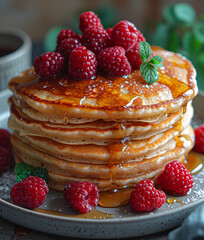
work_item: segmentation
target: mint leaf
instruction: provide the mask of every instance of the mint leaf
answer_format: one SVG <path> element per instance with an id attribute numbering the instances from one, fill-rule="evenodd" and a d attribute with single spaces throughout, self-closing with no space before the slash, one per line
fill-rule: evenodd
<path id="1" fill-rule="evenodd" d="M 149 84 L 151 84 L 155 82 L 159 79 L 159 73 L 157 67 L 156 67 L 149 62 L 144 62 L 146 63 L 142 63 L 140 67 L 140 72 L 145 81 Z"/>
<path id="2" fill-rule="evenodd" d="M 185 3 L 179 3 L 181 4 L 176 4 L 174 7 L 174 13 L 178 20 L 185 22 L 186 22 L 190 23 L 194 21 L 196 15 L 194 10 L 189 4 Z"/>
<path id="3" fill-rule="evenodd" d="M 151 56 L 152 53 L 150 45 L 146 42 L 145 41 L 141 41 L 140 44 L 140 52 L 139 50 L 140 59 L 144 62 L 148 61 Z"/>
<path id="4" fill-rule="evenodd" d="M 36 176 L 42 178 L 46 181 L 47 184 L 49 180 L 48 172 L 45 168 L 39 167 L 35 167 L 37 168 L 32 169 L 31 175 L 34 176 Z"/>
<path id="5" fill-rule="evenodd" d="M 15 167 L 14 172 L 15 170 L 16 178 L 17 182 L 19 182 L 26 178 L 28 178 L 31 174 L 33 167 L 32 165 L 27 164 L 23 162 L 21 162 L 15 165 Z"/>
<path id="6" fill-rule="evenodd" d="M 19 182 L 26 178 L 28 178 L 30 176 L 37 176 L 44 179 L 48 184 L 48 182 L 49 177 L 48 176 L 48 172 L 45 168 L 37 167 L 34 168 L 32 165 L 27 164 L 23 162 L 19 162 L 21 163 L 16 164 L 14 171 L 15 171 L 16 177 L 17 182 Z"/>
<path id="7" fill-rule="evenodd" d="M 150 63 L 152 63 L 155 67 L 159 68 L 163 67 L 162 61 L 163 62 L 164 61 L 162 57 L 158 55 L 154 56 L 150 61 Z"/>

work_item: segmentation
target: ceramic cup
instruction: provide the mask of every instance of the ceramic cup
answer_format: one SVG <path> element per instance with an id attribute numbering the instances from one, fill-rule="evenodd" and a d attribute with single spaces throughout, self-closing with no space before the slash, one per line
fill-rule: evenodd
<path id="1" fill-rule="evenodd" d="M 30 37 L 24 32 L 18 29 L 9 27 L 0 27 L 0 91 L 6 89 L 8 84 L 8 81 L 13 77 L 22 71 L 30 67 L 31 65 L 31 53 L 32 43 Z"/>

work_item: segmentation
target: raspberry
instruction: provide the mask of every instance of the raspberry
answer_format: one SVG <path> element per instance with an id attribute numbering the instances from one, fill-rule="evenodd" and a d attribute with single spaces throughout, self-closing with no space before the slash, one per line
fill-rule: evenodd
<path id="1" fill-rule="evenodd" d="M 112 31 L 111 38 L 112 46 L 120 46 L 127 50 L 133 46 L 136 42 L 138 37 L 137 34 L 137 30 L 135 26 L 131 23 L 127 21 L 121 21 L 114 27 Z"/>
<path id="2" fill-rule="evenodd" d="M 138 183 L 133 189 L 131 193 L 130 200 L 130 205 L 133 210 L 137 212 L 146 212 L 154 210 L 161 207 L 165 202 L 166 200 L 166 196 L 164 192 L 156 189 L 154 186 L 154 182 L 153 181 L 148 179 L 149 180 L 143 180 Z"/>
<path id="3" fill-rule="evenodd" d="M 65 58 L 67 61 L 72 50 L 78 47 L 79 46 L 81 46 L 81 44 L 79 40 L 78 39 L 70 38 L 68 39 L 64 39 L 61 43 L 58 49 L 58 52 L 62 54 L 61 55 L 65 57 Z"/>
<path id="4" fill-rule="evenodd" d="M 70 29 L 63 29 L 65 30 L 61 30 L 57 37 L 57 46 L 56 50 L 58 50 L 58 48 L 63 40 L 66 39 L 72 38 L 80 40 L 80 37 L 75 32 Z"/>
<path id="5" fill-rule="evenodd" d="M 48 52 L 50 53 L 45 53 L 35 59 L 34 64 L 35 71 L 39 76 L 44 77 L 49 77 L 58 75 L 63 72 L 65 65 L 65 60 L 63 56 L 59 53 L 55 52 Z"/>
<path id="6" fill-rule="evenodd" d="M 43 204 L 46 198 L 46 196 L 49 191 L 48 187 L 44 179 L 38 177 L 30 176 L 13 186 L 10 193 L 10 196 L 13 202 L 17 205 L 30 208 L 32 209 L 38 207 Z"/>
<path id="7" fill-rule="evenodd" d="M 92 183 L 88 182 L 81 182 L 73 181 L 65 186 L 64 191 L 64 196 L 68 204 L 68 205 L 82 213 L 86 213 L 91 210 L 98 205 L 99 197 L 99 191 L 97 187 L 97 186 Z"/>
<path id="8" fill-rule="evenodd" d="M 108 34 L 111 39 L 111 33 L 112 35 L 113 28 L 109 28 L 107 29 L 106 30 L 106 31 Z"/>
<path id="9" fill-rule="evenodd" d="M 126 52 L 126 56 L 129 62 L 133 68 L 140 68 L 140 65 L 143 63 L 141 59 L 140 58 L 139 52 L 140 48 L 140 43 L 137 42 L 135 45 Z"/>
<path id="10" fill-rule="evenodd" d="M 100 20 L 94 12 L 90 11 L 89 12 L 85 12 L 82 14 L 81 15 L 79 21 L 80 21 L 79 26 L 79 28 L 82 32 L 87 28 L 91 26 L 98 26 L 102 28 L 103 28 L 103 27 Z"/>
<path id="11" fill-rule="evenodd" d="M 146 41 L 146 40 L 142 33 L 138 30 L 136 30 L 138 36 L 137 43 L 140 43 L 142 41 Z"/>
<path id="12" fill-rule="evenodd" d="M 69 74 L 73 77 L 81 79 L 88 79 L 93 77 L 94 75 L 95 77 L 97 66 L 97 62 L 94 53 L 87 49 L 83 46 L 79 46 L 72 51 L 69 58 L 68 69 L 69 67 Z"/>
<path id="13" fill-rule="evenodd" d="M 0 147 L 4 147 L 4 148 L 8 149 L 9 153 L 11 149 L 10 137 L 10 133 L 6 130 L 4 129 L 0 129 Z"/>
<path id="14" fill-rule="evenodd" d="M 193 187 L 193 179 L 191 174 L 190 173 L 183 164 L 177 161 L 172 161 L 166 165 L 164 170 L 157 178 L 157 180 L 163 190 L 168 193 L 172 195 L 186 195 L 189 189 Z"/>
<path id="15" fill-rule="evenodd" d="M 119 47 L 109 47 L 111 48 L 107 48 L 101 51 L 98 56 L 98 63 L 101 69 L 108 73 L 108 74 L 113 75 L 123 76 L 129 74 L 131 71 L 131 67 L 126 57 L 125 56 L 125 51 L 123 48 Z"/>
<path id="16" fill-rule="evenodd" d="M 195 130 L 195 144 L 194 149 L 199 152 L 204 153 L 204 125 L 202 125 L 198 127 Z"/>
<path id="17" fill-rule="evenodd" d="M 5 148 L 0 146 L 0 173 L 2 173 L 6 168 L 9 164 L 11 160 L 9 150 Z"/>
<path id="18" fill-rule="evenodd" d="M 96 54 L 101 50 L 108 47 L 110 43 L 110 38 L 107 32 L 102 28 L 98 26 L 93 26 L 86 28 L 86 29 L 83 33 L 82 38 L 82 42 L 88 49 L 92 51 Z"/>

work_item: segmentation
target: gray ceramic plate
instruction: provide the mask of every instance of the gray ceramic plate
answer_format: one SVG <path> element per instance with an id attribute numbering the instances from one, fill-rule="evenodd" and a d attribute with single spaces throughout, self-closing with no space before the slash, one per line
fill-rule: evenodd
<path id="1" fill-rule="evenodd" d="M 110 219 L 86 219 L 58 216 L 32 211 L 15 205 L 10 202 L 9 194 L 11 186 L 15 185 L 15 178 L 12 168 L 0 176 L 0 216 L 10 221 L 32 229 L 58 235 L 81 238 L 99 238 L 103 239 L 118 238 L 125 238 L 145 235 L 162 231 L 173 228 L 179 225 L 184 219 L 188 215 L 199 205 L 204 202 L 204 170 L 194 176 L 194 186 L 191 192 L 186 196 L 178 198 L 184 203 L 184 207 L 179 203 L 170 204 L 166 203 L 159 209 L 148 213 L 138 214 L 132 211 L 128 205 L 117 208 L 108 208 L 96 207 L 99 211 L 115 215 L 115 217 Z M 66 214 L 77 214 L 66 205 L 62 192 L 50 191 L 46 201 L 41 207 L 44 209 L 50 209 L 62 212 Z M 9 114 L 8 110 L 7 99 L 10 94 L 8 90 L 1 92 L 0 99 L 0 128 L 6 128 L 6 124 Z M 197 117 L 194 120 L 194 125 L 204 122 Z M 201 112 L 203 110 L 196 107 L 203 104 L 196 104 L 195 109 Z M 204 102 L 204 96 L 200 95 L 200 101 Z"/>

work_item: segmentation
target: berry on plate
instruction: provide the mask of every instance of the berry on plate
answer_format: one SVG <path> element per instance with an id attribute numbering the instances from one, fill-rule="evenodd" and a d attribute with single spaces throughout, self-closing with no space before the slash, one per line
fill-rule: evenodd
<path id="1" fill-rule="evenodd" d="M 87 28 L 91 26 L 98 26 L 102 28 L 103 28 L 103 27 L 100 20 L 97 15 L 93 12 L 91 11 L 87 11 L 89 12 L 83 12 L 85 13 L 81 14 L 79 21 L 79 28 L 82 32 Z"/>
<path id="2" fill-rule="evenodd" d="M 10 137 L 10 133 L 6 130 L 4 129 L 0 129 L 0 147 L 4 147 L 4 148 L 8 149 L 9 153 L 11 149 Z"/>
<path id="3" fill-rule="evenodd" d="M 2 173 L 7 167 L 10 163 L 11 159 L 9 150 L 5 148 L 0 146 L 0 173 Z"/>
<path id="4" fill-rule="evenodd" d="M 44 179 L 38 177 L 30 176 L 13 186 L 10 193 L 10 196 L 13 202 L 17 205 L 30 208 L 31 209 L 36 208 L 43 204 L 46 198 L 46 196 L 49 191 L 49 189 Z"/>
<path id="5" fill-rule="evenodd" d="M 68 204 L 68 205 L 82 213 L 86 213 L 90 211 L 95 207 L 98 205 L 99 197 L 99 191 L 97 186 L 92 183 L 88 182 L 83 182 L 73 181 L 65 186 L 64 191 L 64 196 Z"/>
<path id="6" fill-rule="evenodd" d="M 120 22 L 113 28 L 111 35 L 111 40 L 112 46 L 120 46 L 127 50 L 132 47 L 134 46 L 134 45 L 137 41 L 138 36 L 136 27 L 131 23 L 125 20 Z"/>
<path id="7" fill-rule="evenodd" d="M 191 189 L 193 186 L 193 178 L 192 176 L 185 166 L 181 163 L 177 161 L 172 161 L 166 165 L 164 171 L 157 177 L 157 181 L 160 186 L 161 186 L 162 190 L 163 190 L 171 195 L 186 195 L 190 188 Z"/>
<path id="8" fill-rule="evenodd" d="M 70 38 L 69 39 L 65 39 L 63 40 L 58 48 L 58 52 L 61 53 L 62 56 L 65 57 L 66 60 L 70 59 L 69 58 L 69 54 L 70 56 L 71 51 L 79 46 L 81 46 L 81 44 L 79 40 L 78 39 Z"/>
<path id="9" fill-rule="evenodd" d="M 87 28 L 86 28 L 83 33 L 82 38 L 82 43 L 90 50 L 96 54 L 100 52 L 100 50 L 101 50 L 105 48 L 109 47 L 110 43 L 110 38 L 107 32 L 102 28 L 98 26 L 91 26 Z"/>
<path id="10" fill-rule="evenodd" d="M 34 60 L 34 65 L 35 71 L 39 76 L 44 77 L 48 77 L 55 76 L 60 74 L 64 71 L 65 65 L 65 60 L 63 56 L 60 53 L 56 52 L 47 52 L 49 53 L 44 53 L 44 54 L 38 57 Z"/>
<path id="11" fill-rule="evenodd" d="M 80 40 L 80 38 L 73 30 L 69 29 L 65 29 L 61 30 L 57 37 L 57 45 L 56 49 L 58 50 L 58 48 L 63 40 L 66 39 L 72 38 Z"/>
<path id="12" fill-rule="evenodd" d="M 69 58 L 68 68 L 69 70 L 69 74 L 73 77 L 81 79 L 89 79 L 95 76 L 97 67 L 97 62 L 95 56 L 93 52 L 87 49 L 83 46 L 79 46 L 72 51 Z"/>
<path id="13" fill-rule="evenodd" d="M 107 48 L 99 52 L 97 60 L 100 67 L 103 71 L 111 75 L 123 76 L 129 74 L 131 71 L 131 67 L 125 55 L 125 50 L 121 47 L 109 47 L 111 48 Z"/>
<path id="14" fill-rule="evenodd" d="M 147 180 L 143 180 L 138 183 L 133 189 L 131 193 L 130 200 L 130 205 L 132 209 L 133 210 L 137 212 L 146 212 L 154 210 L 161 207 L 165 202 L 166 200 L 166 196 L 164 192 L 160 190 L 158 190 L 154 187 L 154 183 L 152 180 L 148 179 Z"/>
<path id="15" fill-rule="evenodd" d="M 194 130 L 195 132 L 195 144 L 194 149 L 199 152 L 204 153 L 204 125 L 202 125 L 198 127 Z"/>

